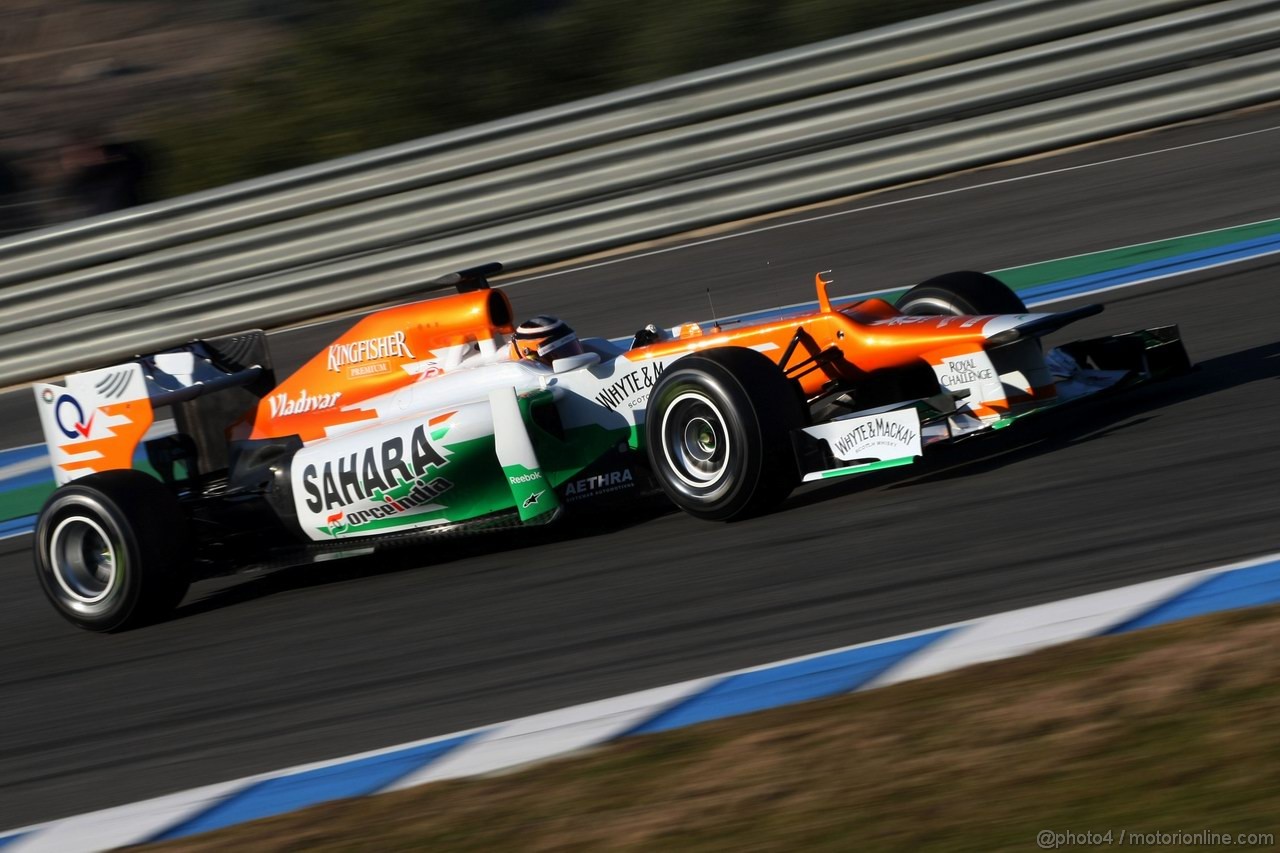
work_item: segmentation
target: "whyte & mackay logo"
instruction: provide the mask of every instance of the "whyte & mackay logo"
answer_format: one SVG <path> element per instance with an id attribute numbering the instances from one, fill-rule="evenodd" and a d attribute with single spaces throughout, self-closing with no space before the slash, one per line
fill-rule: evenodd
<path id="1" fill-rule="evenodd" d="M 665 365 L 660 362 L 652 362 L 629 372 L 601 390 L 595 397 L 596 402 L 614 411 L 622 404 L 653 387 L 664 370 Z"/>

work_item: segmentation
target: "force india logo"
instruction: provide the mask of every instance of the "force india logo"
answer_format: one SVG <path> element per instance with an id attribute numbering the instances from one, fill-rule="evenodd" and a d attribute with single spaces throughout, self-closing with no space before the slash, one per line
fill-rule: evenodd
<path id="1" fill-rule="evenodd" d="M 377 520 L 392 517 L 428 503 L 451 488 L 454 484 L 442 477 L 429 478 L 425 475 L 411 481 L 399 483 L 395 488 L 387 491 L 376 489 L 374 497 L 384 503 L 365 510 L 340 510 L 326 517 L 326 527 L 330 535 L 337 536 L 360 529 Z"/>
<path id="2" fill-rule="evenodd" d="M 392 357 L 415 358 L 407 345 L 404 331 L 397 331 L 389 335 L 328 346 L 327 368 L 331 371 L 340 373 L 344 365 L 388 359 Z M 356 375 L 355 368 L 351 374 Z"/>
<path id="3" fill-rule="evenodd" d="M 325 513 L 327 530 L 334 536 L 382 518 L 388 518 L 428 503 L 454 486 L 449 480 L 436 475 L 448 462 L 428 440 L 425 426 L 418 425 L 406 443 L 402 436 L 394 436 L 382 442 L 320 465 L 309 463 L 303 468 L 301 484 L 307 509 L 314 513 Z M 354 510 L 349 508 L 360 502 L 373 502 L 375 506 Z"/>

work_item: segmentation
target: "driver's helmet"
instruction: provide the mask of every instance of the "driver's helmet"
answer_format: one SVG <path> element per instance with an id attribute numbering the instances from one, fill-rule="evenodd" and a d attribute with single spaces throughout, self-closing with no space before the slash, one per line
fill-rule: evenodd
<path id="1" fill-rule="evenodd" d="M 539 315 L 525 321 L 518 326 L 511 340 L 512 356 L 516 360 L 528 358 L 549 365 L 556 359 L 583 353 L 585 349 L 570 326 L 559 318 L 549 315 Z"/>

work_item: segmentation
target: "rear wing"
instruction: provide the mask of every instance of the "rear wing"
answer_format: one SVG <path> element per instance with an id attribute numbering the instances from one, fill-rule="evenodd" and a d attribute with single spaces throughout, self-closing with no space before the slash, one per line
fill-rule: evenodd
<path id="1" fill-rule="evenodd" d="M 164 441 L 185 448 L 180 455 L 195 472 L 206 474 L 227 467 L 227 429 L 274 386 L 274 377 L 263 332 L 256 330 L 228 336 L 196 341 L 109 367 L 68 375 L 62 384 L 38 383 L 33 388 L 54 478 L 59 485 L 91 473 L 133 467 L 138 446 L 155 422 L 155 409 L 172 406 L 178 435 Z"/>

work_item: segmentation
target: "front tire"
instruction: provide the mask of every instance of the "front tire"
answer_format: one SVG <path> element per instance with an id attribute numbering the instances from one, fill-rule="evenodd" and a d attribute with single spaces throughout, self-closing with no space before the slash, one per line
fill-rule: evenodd
<path id="1" fill-rule="evenodd" d="M 1021 314 L 1027 313 L 1027 308 L 1019 296 L 1002 282 L 985 273 L 970 271 L 960 271 L 937 276 L 919 284 L 907 291 L 895 306 L 901 313 L 909 315 L 966 315 Z"/>
<path id="2" fill-rule="evenodd" d="M 792 382 L 764 355 L 746 348 L 727 347 L 713 349 L 681 358 L 666 370 L 650 395 L 645 424 L 647 451 L 654 475 L 669 498 L 686 513 L 708 520 L 731 521 L 756 515 L 778 505 L 794 488 L 799 478 L 789 433 L 804 424 L 804 406 Z"/>
<path id="3" fill-rule="evenodd" d="M 88 475 L 58 488 L 40 511 L 35 533 L 35 570 L 47 598 L 64 618 L 87 630 L 111 633 L 162 619 L 180 602 L 190 583 L 190 556 L 186 521 L 172 492 L 163 484 L 141 471 L 117 470 Z"/>

